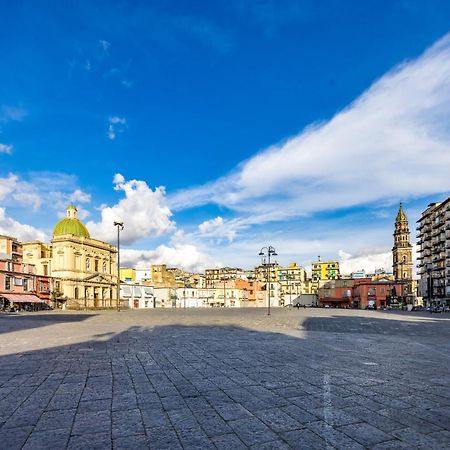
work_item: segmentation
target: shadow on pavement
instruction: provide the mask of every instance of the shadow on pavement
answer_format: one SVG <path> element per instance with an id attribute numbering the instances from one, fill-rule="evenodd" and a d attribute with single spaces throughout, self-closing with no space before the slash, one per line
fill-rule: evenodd
<path id="1" fill-rule="evenodd" d="M 72 323 L 86 320 L 97 315 L 98 314 L 82 314 L 51 312 L 46 313 L 34 312 L 28 313 L 0 313 L 0 333 L 5 333 L 48 326 L 61 323 Z"/>

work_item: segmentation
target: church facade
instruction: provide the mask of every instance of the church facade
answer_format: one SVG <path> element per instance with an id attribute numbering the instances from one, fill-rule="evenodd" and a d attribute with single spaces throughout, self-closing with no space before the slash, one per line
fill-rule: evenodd
<path id="1" fill-rule="evenodd" d="M 69 308 L 116 308 L 117 282 L 117 248 L 110 244 L 91 238 L 86 226 L 78 219 L 76 206 L 70 205 L 67 209 L 66 217 L 57 223 L 53 231 L 53 236 L 50 245 L 37 241 L 23 243 L 23 258 L 25 262 L 36 265 L 37 274 L 48 275 L 52 277 L 52 290 L 56 299 L 64 304 Z"/>

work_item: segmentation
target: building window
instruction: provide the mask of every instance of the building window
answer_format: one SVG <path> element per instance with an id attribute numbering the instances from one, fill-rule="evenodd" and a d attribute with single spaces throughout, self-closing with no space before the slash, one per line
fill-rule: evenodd
<path id="1" fill-rule="evenodd" d="M 86 270 L 89 271 L 90 271 L 91 267 L 90 260 L 90 258 L 86 258 Z"/>
<path id="2" fill-rule="evenodd" d="M 11 277 L 7 276 L 5 278 L 5 290 L 11 290 Z"/>
<path id="3" fill-rule="evenodd" d="M 28 279 L 25 278 L 23 281 L 23 291 L 26 292 L 28 291 Z"/>
<path id="4" fill-rule="evenodd" d="M 43 266 L 43 272 L 44 276 L 48 276 L 48 267 L 45 263 Z"/>
<path id="5" fill-rule="evenodd" d="M 97 272 L 99 271 L 99 263 L 98 259 L 95 259 L 94 262 L 94 271 Z"/>

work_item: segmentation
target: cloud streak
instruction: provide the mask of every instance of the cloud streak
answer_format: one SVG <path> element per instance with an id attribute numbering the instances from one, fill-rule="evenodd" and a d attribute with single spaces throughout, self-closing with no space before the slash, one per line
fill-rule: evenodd
<path id="1" fill-rule="evenodd" d="M 447 171 L 450 166 L 450 129 L 448 122 L 450 111 L 450 35 L 446 35 L 417 59 L 400 65 L 382 77 L 350 105 L 327 122 L 311 125 L 298 135 L 270 147 L 239 165 L 232 173 L 205 185 L 175 192 L 169 199 L 169 205 L 176 210 L 213 203 L 241 213 L 260 214 L 267 220 L 280 220 L 305 214 L 391 200 L 419 197 L 450 191 L 450 178 Z"/>

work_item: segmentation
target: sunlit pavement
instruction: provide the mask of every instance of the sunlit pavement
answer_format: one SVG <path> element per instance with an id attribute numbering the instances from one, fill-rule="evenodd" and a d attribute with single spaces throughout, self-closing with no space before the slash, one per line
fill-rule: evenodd
<path id="1" fill-rule="evenodd" d="M 11 449 L 181 448 L 266 449 L 370 448 L 441 449 L 450 447 L 450 314 L 408 313 L 322 309 L 273 309 L 270 318 L 263 309 L 172 310 L 109 312 L 59 312 L 0 315 L 0 448 Z"/>

